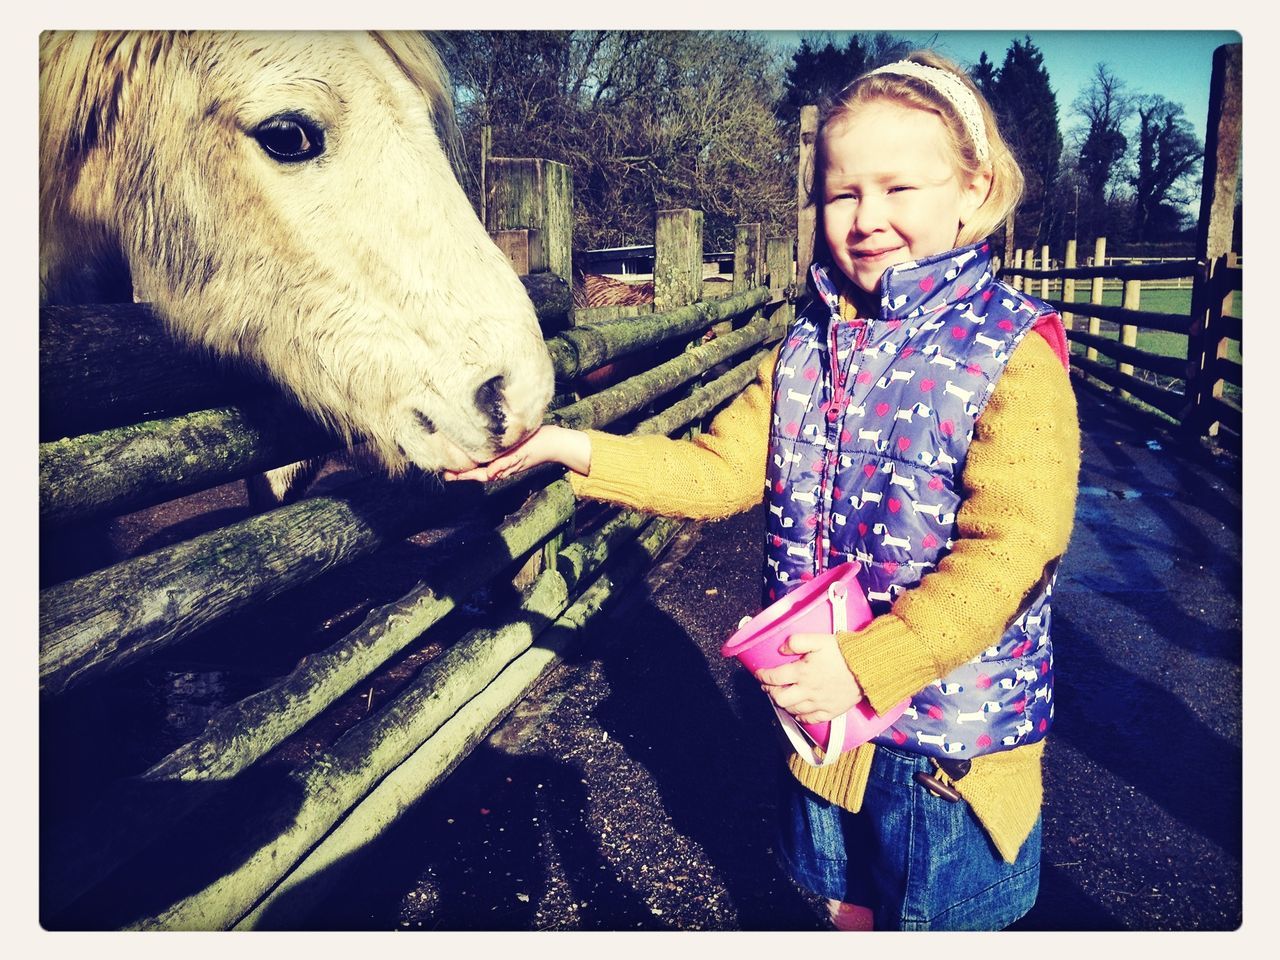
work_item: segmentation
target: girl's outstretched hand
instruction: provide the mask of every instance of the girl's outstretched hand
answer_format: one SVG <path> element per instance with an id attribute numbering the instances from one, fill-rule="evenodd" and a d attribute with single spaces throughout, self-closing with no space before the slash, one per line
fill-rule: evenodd
<path id="1" fill-rule="evenodd" d="M 560 463 L 581 474 L 588 474 L 590 467 L 590 439 L 585 432 L 548 424 L 544 424 L 518 444 L 486 464 L 464 471 L 443 471 L 445 480 L 477 480 L 488 482 L 528 470 L 541 464 L 551 462 Z"/>
<path id="2" fill-rule="evenodd" d="M 765 691 L 777 705 L 805 723 L 817 723 L 829 721 L 845 713 L 863 699 L 862 690 L 841 654 L 836 636 L 828 634 L 793 634 L 782 648 L 782 652 L 802 655 L 800 660 L 759 671 L 756 676 Z"/>

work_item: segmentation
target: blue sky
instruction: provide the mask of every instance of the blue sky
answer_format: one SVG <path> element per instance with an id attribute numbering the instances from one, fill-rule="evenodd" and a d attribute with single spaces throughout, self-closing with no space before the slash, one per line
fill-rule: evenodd
<path id="1" fill-rule="evenodd" d="M 998 68 L 1011 42 L 1028 35 L 1044 55 L 1044 64 L 1058 101 L 1059 119 L 1064 136 L 1071 127 L 1071 103 L 1090 80 L 1096 63 L 1104 61 L 1125 84 L 1129 93 L 1159 94 L 1182 105 L 1199 138 L 1203 141 L 1214 49 L 1222 44 L 1242 42 L 1240 34 L 1230 31 L 1124 31 L 1028 30 L 920 31 L 888 31 L 923 46 L 927 45 L 966 66 L 976 62 L 983 49 Z M 803 34 L 792 31 L 768 31 L 779 45 L 793 50 Z M 832 38 L 842 44 L 850 33 L 832 30 Z"/>

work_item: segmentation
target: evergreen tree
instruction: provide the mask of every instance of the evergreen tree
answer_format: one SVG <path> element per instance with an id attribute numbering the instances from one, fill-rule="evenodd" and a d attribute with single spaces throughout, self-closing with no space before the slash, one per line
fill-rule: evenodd
<path id="1" fill-rule="evenodd" d="M 985 50 L 980 53 L 979 61 L 968 71 L 972 80 L 984 97 L 990 100 L 993 95 L 996 71 Z"/>
<path id="2" fill-rule="evenodd" d="M 1026 180 L 1026 190 L 1015 221 L 1015 243 L 1019 246 L 1039 245 L 1059 240 L 1063 225 L 1062 218 L 1052 214 L 1062 209 L 1060 199 L 1054 193 L 1063 145 L 1058 123 L 1058 106 L 1041 53 L 1027 35 L 1023 41 L 1013 41 L 991 83 L 990 101 L 999 119 L 1001 131 L 1017 158 Z"/>
<path id="3" fill-rule="evenodd" d="M 799 48 L 793 53 L 783 79 L 783 94 L 776 105 L 779 121 L 790 130 L 798 126 L 800 109 L 805 105 L 824 106 L 846 85 L 865 71 L 904 58 L 914 47 L 907 41 L 884 32 L 871 34 L 857 33 L 851 34 L 843 47 L 837 46 L 829 36 L 819 45 L 819 38 L 803 37 Z"/>

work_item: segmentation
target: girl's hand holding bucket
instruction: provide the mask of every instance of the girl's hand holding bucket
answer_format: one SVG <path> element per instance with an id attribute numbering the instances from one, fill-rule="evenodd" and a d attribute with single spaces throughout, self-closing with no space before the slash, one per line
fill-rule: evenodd
<path id="1" fill-rule="evenodd" d="M 762 669 L 754 674 L 774 703 L 804 723 L 817 723 L 829 721 L 845 713 L 863 699 L 862 691 L 840 652 L 836 636 L 829 634 L 796 633 L 790 636 L 780 649 L 783 653 L 801 656 L 799 660 L 775 667 Z"/>
<path id="2" fill-rule="evenodd" d="M 781 727 L 798 754 L 809 764 L 824 765 L 834 762 L 842 753 L 878 735 L 902 714 L 911 701 L 907 697 L 880 716 L 871 708 L 842 655 L 835 635 L 861 629 L 873 620 L 869 604 L 857 580 L 860 563 L 847 561 L 801 583 L 754 617 L 745 619 L 720 649 L 723 656 L 737 658 L 761 684 L 773 702 Z"/>

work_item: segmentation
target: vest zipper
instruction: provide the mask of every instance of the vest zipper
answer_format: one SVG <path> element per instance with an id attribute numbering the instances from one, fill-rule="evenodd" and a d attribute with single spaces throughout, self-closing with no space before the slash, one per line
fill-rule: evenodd
<path id="1" fill-rule="evenodd" d="M 829 423 L 838 423 L 841 419 L 848 402 L 847 379 L 855 355 L 865 346 L 869 321 L 855 318 L 849 322 L 856 326 L 854 342 L 847 362 L 842 369 L 839 358 L 837 329 L 841 319 L 838 313 L 833 312 L 829 324 L 829 353 L 832 376 L 832 397 L 825 416 Z M 821 574 L 827 567 L 828 545 L 824 543 L 826 528 L 821 507 L 825 500 L 828 470 L 830 466 L 830 457 L 824 443 L 822 451 L 823 463 L 819 476 L 819 487 L 818 492 L 819 508 L 816 515 L 815 540 L 815 561 L 816 573 Z"/>

